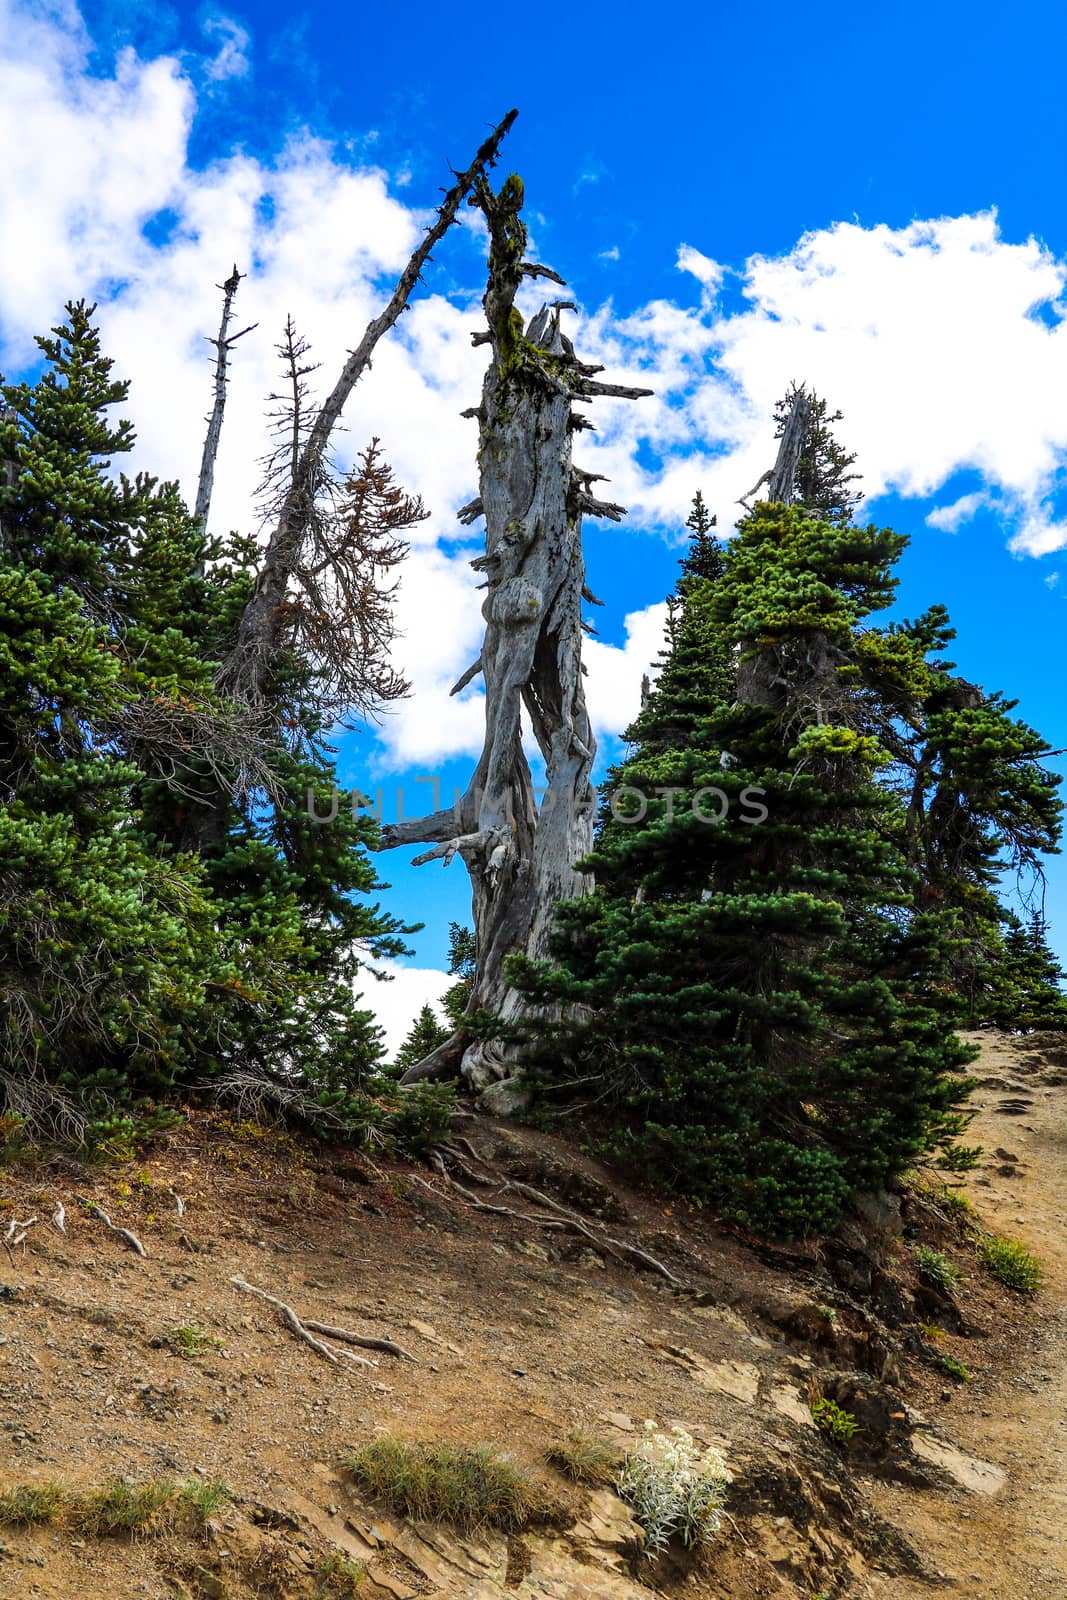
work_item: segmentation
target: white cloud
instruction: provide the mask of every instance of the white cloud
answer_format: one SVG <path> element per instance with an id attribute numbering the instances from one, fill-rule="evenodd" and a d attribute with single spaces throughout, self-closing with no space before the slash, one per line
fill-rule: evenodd
<path id="1" fill-rule="evenodd" d="M 247 76 L 250 70 L 248 51 L 250 36 L 247 30 L 232 17 L 221 13 L 209 16 L 202 24 L 202 32 L 211 41 L 217 41 L 218 47 L 217 54 L 205 64 L 205 74 L 210 81 L 219 82 Z"/>
<path id="2" fill-rule="evenodd" d="M 361 1005 L 374 1013 L 385 1034 L 385 1047 L 388 1057 L 393 1056 L 411 1028 L 423 1006 L 431 1004 L 442 1023 L 446 1021 L 440 1005 L 443 995 L 456 980 L 448 974 L 434 969 L 404 966 L 394 961 L 383 961 L 377 969 L 388 974 L 388 980 L 377 980 L 365 974 L 357 986 Z"/>
<path id="3" fill-rule="evenodd" d="M 639 712 L 642 677 L 652 672 L 654 662 L 663 645 L 668 606 L 662 601 L 625 617 L 625 643 L 621 648 L 590 637 L 584 644 L 583 655 L 588 671 L 587 694 L 596 733 L 601 740 L 607 735 L 619 736 Z"/>
<path id="4" fill-rule="evenodd" d="M 725 268 L 701 252 L 686 244 L 682 244 L 678 250 L 676 265 L 679 270 L 689 273 L 697 278 L 707 291 L 713 293 L 719 288 L 725 272 Z"/>
<path id="5" fill-rule="evenodd" d="M 1055 589 L 1060 584 L 1061 574 L 1058 570 L 1048 574 L 1044 579 L 1046 586 L 1050 589 Z"/>
<path id="6" fill-rule="evenodd" d="M 979 491 L 965 495 L 948 505 L 937 508 L 928 514 L 925 520 L 928 526 L 944 531 L 954 533 L 980 509 L 990 503 L 991 497 L 985 492 Z"/>
<path id="7" fill-rule="evenodd" d="M 210 335 L 218 324 L 219 283 L 235 261 L 248 275 L 237 300 L 238 322 L 260 324 L 235 350 L 212 521 L 217 529 L 254 527 L 265 396 L 275 385 L 273 344 L 289 311 L 323 363 L 324 386 L 375 310 L 426 220 L 398 191 L 399 178 L 371 164 L 366 138 L 341 150 L 305 131 L 267 161 L 237 151 L 203 168 L 189 162 L 188 138 L 198 105 L 194 80 L 221 82 L 248 67 L 248 40 L 225 12 L 212 17 L 214 54 L 198 63 L 122 52 L 110 74 L 88 71 L 90 43 L 76 10 L 0 1 L 0 94 L 12 129 L 0 190 L 0 235 L 19 244 L 0 253 L 0 358 L 10 374 L 34 361 L 32 335 L 55 322 L 68 295 L 98 297 L 106 348 L 133 383 L 130 409 L 141 435 L 138 463 L 193 490 L 210 394 Z M 702 285 L 696 308 L 659 298 L 623 315 L 610 303 L 572 316 L 568 330 L 583 355 L 604 362 L 609 378 L 656 389 L 651 400 L 596 402 L 597 433 L 579 437 L 578 462 L 610 478 L 610 494 L 632 509 L 628 526 L 679 529 L 698 484 L 726 532 L 738 515 L 737 502 L 773 460 L 772 405 L 792 378 L 807 380 L 847 414 L 840 435 L 859 455 L 866 490 L 930 498 L 963 469 L 981 474 L 980 488 L 928 513 L 932 527 L 958 529 L 981 505 L 994 502 L 1014 551 L 1037 556 L 1067 545 L 1053 490 L 1067 455 L 1067 327 L 1062 314 L 1066 266 L 1037 241 L 1007 242 L 993 212 L 886 227 L 842 223 L 807 235 L 781 257 L 754 256 L 740 270 L 740 310 L 718 297 L 726 269 L 691 242 L 680 246 L 676 265 Z M 336 452 L 344 463 L 375 433 L 404 486 L 422 494 L 433 516 L 417 530 L 400 591 L 400 662 L 414 682 L 414 695 L 384 719 L 381 757 L 394 766 L 427 765 L 481 748 L 483 711 L 477 682 L 453 700 L 447 690 L 475 657 L 482 625 L 470 546 L 456 545 L 455 510 L 476 490 L 475 425 L 458 415 L 478 398 L 485 358 L 468 340 L 480 320 L 480 269 L 469 250 L 476 219 L 465 214 L 420 295 L 349 402 Z M 619 732 L 637 711 L 640 679 L 658 650 L 663 607 L 653 604 L 628 615 L 623 646 L 589 642 L 589 700 L 599 732 Z"/>
<path id="8" fill-rule="evenodd" d="M 598 252 L 598 259 L 605 262 L 618 262 L 621 258 L 621 252 L 619 246 L 615 245 Z"/>

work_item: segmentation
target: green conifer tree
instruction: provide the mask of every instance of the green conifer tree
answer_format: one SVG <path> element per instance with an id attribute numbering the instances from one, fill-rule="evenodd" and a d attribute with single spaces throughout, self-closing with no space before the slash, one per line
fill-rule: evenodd
<path id="1" fill-rule="evenodd" d="M 41 347 L 46 366 L 38 382 L 4 387 L 0 431 L 0 796 L 1 1088 L 13 1109 L 45 1121 L 59 1106 L 73 1126 L 91 1105 L 135 1100 L 208 1075 L 251 1071 L 337 1117 L 354 1103 L 381 1060 L 381 1031 L 353 993 L 365 959 L 404 954 L 403 928 L 370 902 L 379 885 L 366 848 L 377 837 L 373 821 L 342 806 L 327 824 L 336 779 L 315 695 L 316 660 L 294 648 L 280 670 L 278 720 L 265 719 L 217 691 L 217 667 L 254 583 L 254 548 L 247 540 L 209 546 L 172 485 L 115 474 L 111 463 L 134 443 L 130 424 L 109 419 L 127 393 L 102 354 L 90 307 L 78 303 Z"/>
<path id="2" fill-rule="evenodd" d="M 399 1073 L 420 1061 L 450 1037 L 451 1030 L 440 1023 L 433 1009 L 429 1004 L 424 1004 L 412 1026 L 397 1052 L 394 1070 Z"/>
<path id="3" fill-rule="evenodd" d="M 834 524 L 843 526 L 852 522 L 864 495 L 850 486 L 860 481 L 860 474 L 849 471 L 856 461 L 856 454 L 846 452 L 833 435 L 832 426 L 843 419 L 842 411 L 829 412 L 826 400 L 811 394 L 808 421 L 795 480 L 793 502 Z M 795 399 L 801 387 L 794 383 L 775 406 L 776 437 L 781 437 Z"/>
<path id="4" fill-rule="evenodd" d="M 918 878 L 893 834 L 894 809 L 878 780 L 888 754 L 863 726 L 864 708 L 856 681 L 855 642 L 866 618 L 889 603 L 902 538 L 881 529 L 859 529 L 808 516 L 799 508 L 760 504 L 743 526 L 709 601 L 721 662 L 737 661 L 736 683 L 711 691 L 693 738 L 665 740 L 652 756 L 641 746 L 620 773 L 642 792 L 602 827 L 593 856 L 597 892 L 561 909 L 556 967 L 514 963 L 514 979 L 545 1005 L 564 1004 L 566 1021 L 544 1024 L 540 1061 L 565 1060 L 576 1079 L 593 1080 L 614 1104 L 615 1146 L 664 1181 L 712 1202 L 726 1215 L 764 1230 L 796 1234 L 828 1227 L 853 1188 L 878 1188 L 959 1128 L 951 1108 L 964 1088 L 953 1073 L 969 1056 L 956 1040 L 946 976 L 952 921 L 917 905 Z"/>
<path id="5" fill-rule="evenodd" d="M 472 930 L 453 921 L 450 925 L 449 938 L 449 957 L 448 972 L 458 980 L 447 990 L 443 1000 L 444 1009 L 454 1028 L 458 1028 L 467 1008 L 476 968 L 476 941 Z"/>

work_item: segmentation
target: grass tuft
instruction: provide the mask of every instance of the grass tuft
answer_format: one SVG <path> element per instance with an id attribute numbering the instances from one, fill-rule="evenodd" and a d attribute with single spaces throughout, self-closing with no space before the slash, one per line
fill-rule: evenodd
<path id="1" fill-rule="evenodd" d="M 77 1527 L 89 1537 L 103 1537 L 147 1531 L 159 1522 L 162 1512 L 172 1505 L 178 1491 L 173 1483 L 163 1480 L 139 1484 L 125 1478 L 116 1478 L 79 1498 L 74 1509 L 74 1519 Z"/>
<path id="2" fill-rule="evenodd" d="M 548 1462 L 573 1482 L 588 1485 L 603 1485 L 612 1481 L 616 1475 L 622 1459 L 622 1452 L 608 1441 L 573 1428 L 561 1439 L 552 1444 L 545 1453 Z"/>
<path id="3" fill-rule="evenodd" d="M 367 1573 L 365 1564 L 353 1561 L 336 1552 L 326 1557 L 319 1572 L 319 1584 L 316 1600 L 357 1600 Z"/>
<path id="4" fill-rule="evenodd" d="M 537 1491 L 506 1455 L 498 1454 L 491 1446 L 465 1447 L 415 1444 L 393 1435 L 383 1435 L 349 1453 L 342 1462 L 362 1490 L 400 1515 L 455 1525 L 468 1533 L 489 1526 L 509 1533 L 525 1527 L 541 1503 Z"/>
<path id="5" fill-rule="evenodd" d="M 53 1522 L 64 1508 L 68 1492 L 60 1482 L 50 1480 L 37 1484 L 16 1486 L 0 1493 L 0 1526 L 25 1526 Z"/>
<path id="6" fill-rule="evenodd" d="M 987 1236 L 981 1240 L 978 1246 L 978 1253 L 982 1262 L 997 1280 L 1014 1291 L 1025 1294 L 1034 1294 L 1041 1284 L 1043 1273 L 1039 1262 L 1021 1243 L 998 1236 Z"/>
<path id="7" fill-rule="evenodd" d="M 206 1480 L 194 1479 L 183 1485 L 178 1497 L 182 1505 L 194 1513 L 201 1522 L 207 1521 L 232 1499 L 232 1492 L 226 1484 L 220 1480 Z"/>
<path id="8" fill-rule="evenodd" d="M 970 1383 L 971 1374 L 967 1365 L 951 1355 L 946 1354 L 941 1356 L 941 1366 L 945 1373 L 961 1383 Z"/>

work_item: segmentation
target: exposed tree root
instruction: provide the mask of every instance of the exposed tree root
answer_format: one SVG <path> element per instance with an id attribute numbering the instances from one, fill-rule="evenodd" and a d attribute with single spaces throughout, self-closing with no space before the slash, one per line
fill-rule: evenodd
<path id="1" fill-rule="evenodd" d="M 504 1176 L 464 1138 L 454 1140 L 454 1144 L 462 1143 L 467 1153 L 493 1176 L 487 1178 L 475 1173 L 457 1154 L 453 1146 L 445 1146 L 431 1153 L 430 1163 L 469 1208 L 483 1212 L 507 1216 L 538 1226 L 576 1233 L 589 1240 L 592 1245 L 619 1260 L 625 1260 L 655 1273 L 676 1288 L 685 1288 L 684 1283 L 659 1260 L 637 1246 L 598 1231 L 600 1225 L 592 1219 L 584 1217 L 528 1184 Z M 513 1193 L 553 1213 L 551 1217 L 490 1203 L 473 1195 L 452 1177 L 445 1163 L 445 1156 L 469 1179 L 486 1187 L 492 1185 L 501 1193 Z M 423 1186 L 434 1192 L 432 1186 L 419 1179 Z"/>
<path id="2" fill-rule="evenodd" d="M 143 1258 L 147 1258 L 147 1252 L 140 1240 L 131 1230 L 113 1224 L 109 1217 L 96 1202 L 86 1202 L 86 1209 L 89 1213 L 99 1218 L 109 1230 L 115 1233 L 137 1254 Z"/>
<path id="3" fill-rule="evenodd" d="M 362 1367 L 375 1368 L 377 1363 L 345 1349 L 336 1350 L 315 1335 L 321 1335 L 340 1342 L 378 1351 L 391 1356 L 417 1363 L 417 1358 L 407 1350 L 390 1340 L 361 1335 L 341 1327 L 298 1316 L 291 1306 L 277 1297 L 249 1283 L 239 1276 L 231 1276 L 230 1281 L 234 1287 L 262 1299 L 279 1310 L 285 1323 L 296 1336 L 325 1358 L 335 1363 L 342 1358 Z"/>
<path id="4" fill-rule="evenodd" d="M 328 1324 L 304 1318 L 304 1327 L 314 1333 L 318 1333 L 339 1341 L 351 1343 L 362 1348 L 375 1350 L 417 1364 L 417 1357 L 391 1340 L 359 1335 L 352 1331 Z"/>
<path id="5" fill-rule="evenodd" d="M 350 1351 L 335 1351 L 313 1335 L 289 1305 L 278 1298 L 255 1286 L 238 1276 L 232 1276 L 229 1281 L 237 1288 L 262 1299 L 275 1307 L 281 1312 L 283 1320 L 295 1335 L 326 1359 L 335 1364 L 343 1357 L 360 1366 L 373 1367 L 377 1364 Z"/>
<path id="6" fill-rule="evenodd" d="M 11 1220 L 3 1237 L 2 1241 L 10 1259 L 14 1260 L 14 1249 L 20 1245 L 25 1246 L 28 1231 L 38 1220 L 35 1215 L 23 1221 Z"/>

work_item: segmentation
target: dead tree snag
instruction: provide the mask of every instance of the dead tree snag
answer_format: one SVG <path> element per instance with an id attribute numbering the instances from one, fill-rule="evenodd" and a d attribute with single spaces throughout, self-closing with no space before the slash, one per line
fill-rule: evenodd
<path id="1" fill-rule="evenodd" d="M 605 395 L 635 398 L 652 392 L 600 382 L 599 368 L 579 361 L 559 322 L 567 301 L 543 307 L 526 326 L 514 299 L 525 277 L 563 282 L 552 270 L 526 260 L 521 180 L 512 175 L 496 195 L 480 176 L 470 201 L 486 215 L 490 244 L 485 309 L 489 329 L 473 337 L 492 349 L 478 408 L 480 494 L 458 514 L 464 523 L 485 519 L 485 552 L 472 565 L 486 576 L 485 635 L 479 658 L 458 681 L 454 694 L 480 673 L 485 683 L 486 729 L 482 754 L 465 794 L 456 807 L 383 829 L 383 848 L 423 842 L 431 846 L 415 863 L 461 856 L 470 872 L 478 956 L 468 1015 L 484 1008 L 512 1022 L 525 1004 L 506 984 L 503 962 L 512 952 L 542 958 L 547 952 L 554 905 L 584 893 L 590 880 L 575 868 L 591 847 L 595 799 L 590 776 L 596 747 L 581 681 L 582 599 L 586 595 L 581 530 L 584 513 L 619 521 L 623 508 L 593 497 L 594 475 L 571 465 L 572 433 L 591 424 L 573 403 Z M 461 1074 L 499 1111 L 513 1103 L 515 1063 L 505 1048 L 473 1039 L 463 1030 L 407 1073 L 404 1081 Z M 545 764 L 545 783 L 540 805 L 522 743 L 524 711 Z"/>

